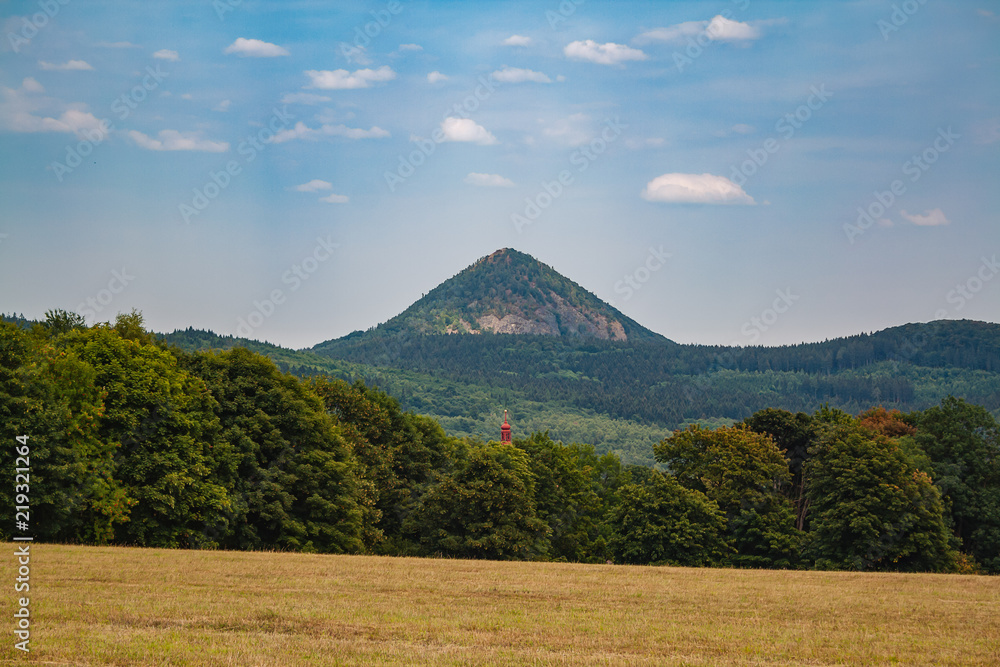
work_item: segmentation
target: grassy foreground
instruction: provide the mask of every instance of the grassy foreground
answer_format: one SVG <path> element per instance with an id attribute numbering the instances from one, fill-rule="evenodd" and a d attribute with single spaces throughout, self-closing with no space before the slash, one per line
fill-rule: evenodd
<path id="1" fill-rule="evenodd" d="M 162 664 L 250 665 L 313 664 L 805 664 L 1000 664 L 1000 577 L 755 571 L 417 559 L 377 557 L 80 547 L 38 544 L 32 547 L 31 573 L 32 651 L 29 657 L 12 648 L 14 558 L 4 557 L 5 590 L 2 662 L 109 665 Z"/>

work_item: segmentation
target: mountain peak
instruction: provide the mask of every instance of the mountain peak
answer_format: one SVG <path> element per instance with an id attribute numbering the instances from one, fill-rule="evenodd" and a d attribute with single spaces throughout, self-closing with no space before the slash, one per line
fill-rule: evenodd
<path id="1" fill-rule="evenodd" d="M 593 338 L 618 341 L 665 340 L 662 336 L 643 327 L 577 284 L 530 255 L 511 248 L 502 248 L 482 258 L 429 292 L 403 312 L 375 329 L 380 334 L 410 333 L 417 334 L 479 334 L 484 333 L 529 334 L 576 338 Z"/>

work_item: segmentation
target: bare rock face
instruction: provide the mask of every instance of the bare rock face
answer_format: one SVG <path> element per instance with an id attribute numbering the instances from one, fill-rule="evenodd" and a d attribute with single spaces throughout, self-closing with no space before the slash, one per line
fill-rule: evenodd
<path id="1" fill-rule="evenodd" d="M 466 269 L 432 290 L 401 314 L 377 328 L 385 333 L 442 334 L 522 334 L 621 341 L 648 340 L 664 340 L 661 336 L 643 327 L 577 284 L 530 256 L 511 249 L 502 249 L 478 260 Z"/>

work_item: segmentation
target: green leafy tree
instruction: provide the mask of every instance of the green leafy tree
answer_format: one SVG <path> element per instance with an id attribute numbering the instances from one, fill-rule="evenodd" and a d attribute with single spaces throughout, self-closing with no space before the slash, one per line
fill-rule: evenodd
<path id="1" fill-rule="evenodd" d="M 95 370 L 73 354 L 55 349 L 45 335 L 30 335 L 7 323 L 0 323 L 0 437 L 4 444 L 0 461 L 9 471 L 15 467 L 15 437 L 27 435 L 32 534 L 40 539 L 103 544 L 112 540 L 115 526 L 128 521 L 129 507 L 124 491 L 114 476 L 114 444 L 100 439 L 98 425 L 104 411 L 101 392 L 96 386 Z M 0 501 L 8 507 L 15 506 L 14 485 L 7 485 L 0 490 Z M 3 536 L 9 537 L 10 525 L 3 525 Z"/>
<path id="2" fill-rule="evenodd" d="M 535 500 L 538 517 L 547 524 L 551 533 L 549 541 L 549 554 L 553 559 L 581 562 L 596 562 L 606 558 L 606 537 L 602 528 L 606 508 L 602 498 L 602 485 L 599 472 L 601 463 L 592 447 L 564 445 L 553 441 L 547 433 L 536 432 L 526 439 L 513 441 L 515 445 L 528 453 L 535 482 Z"/>
<path id="3" fill-rule="evenodd" d="M 206 527 L 224 524 L 229 501 L 225 488 L 215 480 L 215 461 L 212 450 L 218 436 L 219 424 L 214 414 L 215 402 L 203 382 L 182 370 L 169 352 L 157 346 L 122 338 L 111 326 L 99 325 L 85 331 L 74 331 L 60 339 L 60 344 L 76 354 L 95 370 L 94 383 L 103 390 L 105 411 L 100 421 L 99 439 L 115 445 L 115 477 L 122 485 L 131 508 L 129 521 L 116 527 L 115 542 L 161 547 L 214 546 L 214 541 L 204 537 Z"/>
<path id="4" fill-rule="evenodd" d="M 785 486 L 783 492 L 793 502 L 796 519 L 796 526 L 800 531 L 804 528 L 807 506 L 805 494 L 805 486 L 802 473 L 804 464 L 808 457 L 809 448 L 815 443 L 818 432 L 811 416 L 801 412 L 795 413 L 775 408 L 766 408 L 755 413 L 743 422 L 749 429 L 758 433 L 769 435 L 787 459 L 792 477 L 790 485 Z"/>
<path id="5" fill-rule="evenodd" d="M 414 538 L 426 553 L 437 553 L 451 557 L 491 559 L 530 559 L 544 556 L 548 533 L 547 525 L 536 515 L 534 499 L 534 482 L 527 454 L 511 444 L 490 442 L 483 444 L 472 443 L 465 456 L 455 462 L 455 469 L 441 478 L 422 495 L 417 506 L 405 519 L 403 530 Z"/>
<path id="6" fill-rule="evenodd" d="M 277 547 L 294 550 L 342 553 L 362 552 L 362 517 L 354 457 L 331 416 L 310 386 L 290 375 L 281 373 L 272 361 L 243 347 L 219 354 L 201 353 L 185 360 L 184 364 L 207 384 L 216 403 L 220 426 L 219 477 L 232 498 L 228 524 L 220 543 L 231 548 L 252 549 Z"/>
<path id="7" fill-rule="evenodd" d="M 940 494 L 927 474 L 917 469 L 897 442 L 857 424 L 837 423 L 826 428 L 806 465 L 807 493 L 812 504 L 808 552 L 820 568 L 861 570 L 948 571 L 954 568 L 956 554 L 950 546 Z"/>
<path id="8" fill-rule="evenodd" d="M 687 566 L 707 566 L 719 563 L 729 550 L 724 537 L 726 519 L 718 504 L 699 491 L 684 488 L 672 476 L 656 473 L 644 484 L 627 484 L 619 490 L 620 502 L 610 511 L 609 522 L 612 527 L 610 550 L 616 562 L 628 564 L 665 564 Z"/>
<path id="9" fill-rule="evenodd" d="M 961 541 L 963 552 L 972 556 L 991 572 L 1000 573 L 1000 428 L 990 413 L 983 408 L 949 396 L 940 405 L 908 416 L 907 421 L 918 428 L 914 441 L 931 458 L 931 470 L 935 484 L 943 494 L 948 511 L 950 528 Z"/>
<path id="10" fill-rule="evenodd" d="M 742 426 L 726 427 L 710 430 L 694 425 L 683 431 L 678 431 L 653 447 L 656 457 L 683 487 L 702 492 L 717 503 L 727 517 L 728 537 L 734 550 L 729 560 L 732 565 L 756 567 L 791 567 L 797 563 L 802 539 L 801 531 L 795 529 L 795 518 L 791 503 L 782 492 L 787 486 L 791 477 L 787 460 L 770 437 Z"/>

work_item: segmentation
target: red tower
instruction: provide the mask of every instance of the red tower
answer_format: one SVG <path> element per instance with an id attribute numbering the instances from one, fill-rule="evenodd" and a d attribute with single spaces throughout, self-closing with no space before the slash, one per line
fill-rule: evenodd
<path id="1" fill-rule="evenodd" d="M 507 410 L 505 410 L 504 418 L 504 422 L 501 427 L 501 442 L 511 442 L 511 429 L 508 423 L 507 418 Z"/>

